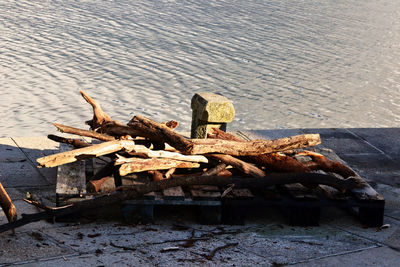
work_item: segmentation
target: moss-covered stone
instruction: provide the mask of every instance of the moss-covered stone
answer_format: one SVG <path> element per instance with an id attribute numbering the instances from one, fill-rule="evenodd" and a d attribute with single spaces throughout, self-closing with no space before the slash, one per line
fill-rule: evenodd
<path id="1" fill-rule="evenodd" d="M 235 112 L 232 101 L 223 96 L 214 93 L 206 92 L 201 92 L 194 95 L 191 102 L 191 107 L 193 112 L 192 119 L 192 123 L 191 138 L 206 138 L 207 134 L 211 129 L 212 127 L 219 128 L 226 131 L 226 124 L 234 119 Z"/>

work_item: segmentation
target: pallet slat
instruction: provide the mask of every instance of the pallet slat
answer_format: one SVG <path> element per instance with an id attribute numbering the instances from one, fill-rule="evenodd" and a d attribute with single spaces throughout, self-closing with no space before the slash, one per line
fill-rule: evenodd
<path id="1" fill-rule="evenodd" d="M 178 187 L 174 187 L 163 190 L 163 198 L 169 200 L 183 200 L 185 199 L 185 195 L 182 188 L 180 186 Z"/>
<path id="2" fill-rule="evenodd" d="M 59 166 L 57 170 L 56 195 L 56 205 L 59 206 L 65 205 L 68 199 L 75 198 L 83 197 L 86 193 L 86 184 L 85 161 L 81 160 L 75 162 Z M 60 152 L 62 152 L 70 150 L 70 146 L 66 144 L 60 143 Z"/>

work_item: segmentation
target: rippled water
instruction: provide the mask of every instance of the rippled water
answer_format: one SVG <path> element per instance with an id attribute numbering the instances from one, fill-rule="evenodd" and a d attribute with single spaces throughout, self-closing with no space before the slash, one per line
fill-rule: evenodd
<path id="1" fill-rule="evenodd" d="M 216 0 L 154 1 L 112 0 L 68 0 L 64 1 L 48 0 L 8 0 L 0 2 L 0 136 L 43 135 L 54 132 L 53 121 L 85 129 L 83 122 L 92 116 L 91 107 L 80 97 L 79 90 L 83 90 L 100 102 L 107 113 L 117 120 L 128 122 L 133 115 L 141 114 L 159 121 L 174 119 L 181 123 L 179 130 L 190 131 L 191 110 L 190 101 L 195 92 L 210 91 L 219 93 L 232 100 L 236 109 L 236 117 L 229 129 L 295 128 L 304 127 L 400 127 L 400 0 L 365 0 L 361 1 L 341 0 L 281 0 L 277 1 L 247 0 L 228 1 Z"/>

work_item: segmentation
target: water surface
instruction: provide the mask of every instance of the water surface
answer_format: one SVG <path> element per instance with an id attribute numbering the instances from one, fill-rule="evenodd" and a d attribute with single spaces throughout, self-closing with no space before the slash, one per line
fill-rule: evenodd
<path id="1" fill-rule="evenodd" d="M 0 1 L 0 136 L 17 136 L 44 135 L 54 132 L 53 121 L 85 129 L 83 122 L 92 116 L 91 109 L 78 92 L 82 89 L 100 102 L 107 113 L 117 120 L 128 122 L 135 114 L 145 115 L 159 122 L 172 119 L 179 121 L 181 132 L 190 130 L 191 111 L 190 100 L 194 93 L 204 91 L 216 92 L 232 100 L 236 109 L 236 119 L 228 126 L 229 130 L 248 129 L 323 127 L 400 127 L 400 0 L 370 0 L 358 1 L 344 0 L 302 1 L 282 0 L 277 1 L 259 0 L 198 0 L 194 1 L 70 0 L 63 1 L 49 0 Z"/>

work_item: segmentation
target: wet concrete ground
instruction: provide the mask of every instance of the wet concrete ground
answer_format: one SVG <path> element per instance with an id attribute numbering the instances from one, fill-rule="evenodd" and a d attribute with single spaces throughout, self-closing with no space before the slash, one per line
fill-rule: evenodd
<path id="1" fill-rule="evenodd" d="M 189 210 L 168 210 L 157 212 L 154 224 L 142 225 L 129 225 L 118 219 L 74 222 L 62 222 L 52 223 L 44 221 L 29 224 L 17 229 L 15 236 L 8 232 L 0 234 L 0 265 L 55 266 L 74 266 L 78 265 L 105 266 L 278 266 L 282 265 L 313 266 L 397 266 L 400 261 L 400 162 L 400 128 L 369 129 L 320 129 L 247 131 L 241 133 L 249 137 L 276 138 L 304 133 L 320 133 L 323 145 L 333 150 L 365 179 L 369 182 L 371 186 L 386 199 L 384 224 L 391 225 L 386 229 L 366 228 L 354 217 L 343 210 L 335 208 L 327 208 L 322 211 L 320 225 L 316 227 L 297 227 L 289 226 L 279 210 L 267 208 L 263 214 L 254 214 L 247 219 L 246 224 L 241 226 L 219 225 L 204 225 L 198 224 L 193 213 Z M 22 201 L 28 191 L 50 201 L 55 200 L 55 190 L 56 168 L 36 168 L 36 158 L 57 152 L 58 144 L 44 137 L 0 139 L 0 180 L 15 203 L 19 214 L 37 212 L 36 208 Z M 0 225 L 7 222 L 4 214 L 0 211 Z M 211 251 L 224 246 L 228 247 L 216 251 L 211 260 Z M 196 241 L 191 243 L 187 242 L 188 238 Z"/>

